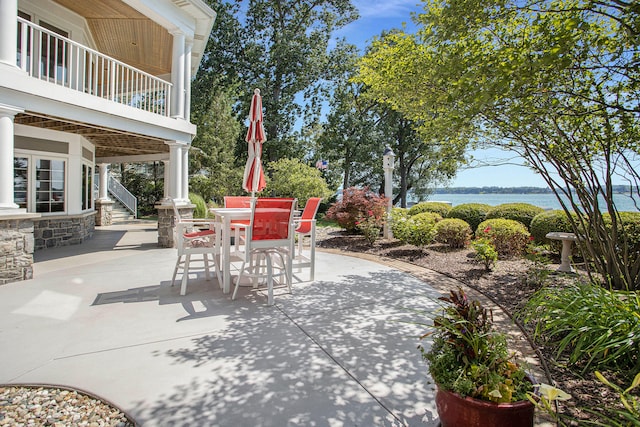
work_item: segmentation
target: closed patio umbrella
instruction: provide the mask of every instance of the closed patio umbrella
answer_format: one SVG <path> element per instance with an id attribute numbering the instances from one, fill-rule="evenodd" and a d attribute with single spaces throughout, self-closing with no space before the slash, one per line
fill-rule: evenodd
<path id="1" fill-rule="evenodd" d="M 244 172 L 243 181 L 243 189 L 251 193 L 252 197 L 266 187 L 266 183 L 263 169 L 261 161 L 262 149 L 262 145 L 266 139 L 263 124 L 262 101 L 260 94 L 260 90 L 256 88 L 252 99 L 249 115 L 249 125 L 246 140 L 248 144 L 248 157 Z"/>

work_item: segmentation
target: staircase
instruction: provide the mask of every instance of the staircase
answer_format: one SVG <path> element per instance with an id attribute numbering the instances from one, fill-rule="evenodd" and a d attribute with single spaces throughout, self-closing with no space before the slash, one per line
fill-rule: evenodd
<path id="1" fill-rule="evenodd" d="M 115 178 L 109 173 L 108 180 L 108 193 L 109 197 L 114 203 L 112 207 L 112 223 L 121 223 L 134 220 L 137 218 L 134 212 L 137 212 L 137 199 Z M 99 175 L 96 173 L 94 183 L 94 198 L 98 198 L 99 188 Z"/>
<path id="2" fill-rule="evenodd" d="M 134 220 L 135 216 L 131 212 L 131 211 L 124 206 L 117 198 L 111 198 L 114 202 L 112 209 L 112 223 L 114 224 L 126 222 Z"/>

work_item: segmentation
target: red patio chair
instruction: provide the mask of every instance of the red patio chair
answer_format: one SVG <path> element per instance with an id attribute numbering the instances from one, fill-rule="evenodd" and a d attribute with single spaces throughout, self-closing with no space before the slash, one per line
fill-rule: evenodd
<path id="1" fill-rule="evenodd" d="M 315 263 L 315 241 L 316 221 L 315 217 L 322 199 L 317 197 L 308 199 L 303 211 L 301 217 L 294 220 L 296 238 L 298 239 L 297 246 L 297 250 L 293 258 L 293 267 L 300 269 L 310 267 L 310 281 L 314 281 Z M 305 247 L 304 243 L 305 237 L 309 237 L 309 246 L 308 253 L 304 251 Z"/>
<path id="2" fill-rule="evenodd" d="M 244 256 L 232 297 L 235 300 L 243 275 L 258 280 L 265 279 L 268 291 L 268 305 L 273 305 L 273 283 L 275 277 L 283 277 L 290 293 L 291 291 L 291 257 L 294 247 L 294 236 L 292 220 L 296 200 L 292 198 L 257 198 L 252 209 L 250 225 L 246 230 L 244 250 Z M 280 262 L 274 262 L 274 257 Z"/>
<path id="3" fill-rule="evenodd" d="M 224 196 L 224 208 L 251 208 L 252 197 L 248 196 Z M 234 234 L 234 246 L 235 252 L 238 252 L 241 238 L 241 233 L 250 225 L 249 221 L 243 220 L 231 220 L 231 230 Z"/>
<path id="4" fill-rule="evenodd" d="M 174 270 L 172 280 L 172 286 L 174 286 L 178 271 L 182 266 L 182 277 L 180 294 L 185 296 L 192 260 L 191 255 L 202 255 L 201 261 L 203 261 L 206 280 L 210 279 L 209 255 L 212 256 L 218 281 L 222 287 L 222 281 L 218 259 L 220 255 L 220 234 L 216 229 L 220 230 L 216 223 L 210 219 L 201 219 L 183 218 L 180 214 L 179 210 L 174 201 L 172 201 L 174 211 L 175 227 L 175 240 L 178 256 Z"/>

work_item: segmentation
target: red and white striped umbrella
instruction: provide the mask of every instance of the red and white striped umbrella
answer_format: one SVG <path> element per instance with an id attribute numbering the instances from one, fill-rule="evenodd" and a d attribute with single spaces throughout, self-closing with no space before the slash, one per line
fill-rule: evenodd
<path id="1" fill-rule="evenodd" d="M 249 115 L 249 125 L 247 134 L 245 138 L 248 144 L 248 157 L 244 172 L 243 181 L 243 189 L 254 196 L 255 192 L 260 192 L 266 187 L 266 183 L 263 169 L 261 161 L 262 149 L 262 145 L 266 140 L 263 124 L 262 101 L 259 89 L 255 89 L 251 104 Z"/>

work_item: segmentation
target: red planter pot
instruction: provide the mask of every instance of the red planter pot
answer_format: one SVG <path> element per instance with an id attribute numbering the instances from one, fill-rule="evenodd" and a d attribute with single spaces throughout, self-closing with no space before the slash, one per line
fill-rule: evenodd
<path id="1" fill-rule="evenodd" d="M 527 400 L 518 402 L 497 404 L 468 397 L 462 397 L 455 393 L 443 390 L 438 387 L 436 398 L 437 411 L 440 418 L 441 427 L 532 427 L 534 418 L 534 405 Z"/>

